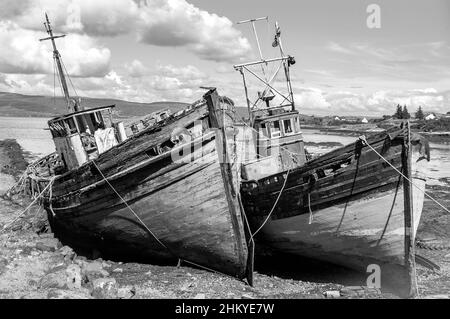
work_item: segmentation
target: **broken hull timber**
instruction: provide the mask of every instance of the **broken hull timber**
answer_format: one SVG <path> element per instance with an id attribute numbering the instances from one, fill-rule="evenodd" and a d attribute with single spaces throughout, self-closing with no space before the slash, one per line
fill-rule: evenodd
<path id="1" fill-rule="evenodd" d="M 417 186 L 405 187 L 408 183 L 391 167 L 366 146 L 356 143 L 328 153 L 289 173 L 285 188 L 270 218 L 257 236 L 259 241 L 278 251 L 322 260 L 358 270 L 365 273 L 369 265 L 375 264 L 381 267 L 381 286 L 395 289 L 401 295 L 408 296 L 412 294 L 414 263 L 412 255 L 414 239 L 422 212 L 424 196 L 427 159 L 419 154 L 420 144 L 413 145 L 411 155 L 405 149 L 405 140 L 401 131 L 388 134 L 379 134 L 368 139 L 369 144 L 406 176 Z M 273 206 L 282 186 L 287 172 L 244 185 L 242 195 L 245 209 L 253 231 L 261 226 Z M 407 174 L 406 167 L 408 162 L 412 165 L 411 173 Z M 409 195 L 405 199 L 405 193 L 410 191 Z"/>
<path id="2" fill-rule="evenodd" d="M 188 146 L 184 145 L 152 158 L 147 155 L 150 149 L 170 136 L 170 132 L 177 126 L 187 126 L 195 120 L 207 120 L 206 109 L 200 108 L 179 121 L 164 126 L 158 130 L 145 131 L 99 156 L 95 164 L 90 162 L 56 179 L 52 188 L 52 197 L 44 203 L 54 232 L 64 242 L 80 248 L 96 249 L 105 254 L 119 258 L 151 262 L 175 262 L 179 259 L 239 278 L 245 277 L 247 265 L 247 248 L 241 213 L 236 190 L 233 194 L 233 178 L 227 175 L 226 164 L 219 162 L 217 148 L 221 141 L 220 130 L 207 129 L 206 133 L 190 142 L 188 149 L 194 153 L 182 152 Z M 105 182 L 97 166 L 107 179 L 109 183 Z M 127 204 L 115 193 L 111 186 L 117 191 Z M 174 161 L 173 152 L 178 154 Z"/>

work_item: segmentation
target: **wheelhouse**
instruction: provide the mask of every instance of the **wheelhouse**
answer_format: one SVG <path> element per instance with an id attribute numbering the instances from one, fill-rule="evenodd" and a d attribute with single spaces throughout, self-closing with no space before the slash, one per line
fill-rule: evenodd
<path id="1" fill-rule="evenodd" d="M 269 110 L 268 114 L 263 116 L 255 116 L 254 127 L 257 134 L 257 153 L 260 158 L 276 155 L 280 157 L 282 167 L 289 167 L 293 160 L 296 165 L 302 165 L 306 162 L 304 148 L 303 137 L 300 128 L 300 121 L 298 111 L 287 111 L 283 109 Z"/>
<path id="2" fill-rule="evenodd" d="M 88 161 L 96 158 L 101 154 L 113 146 L 127 139 L 124 127 L 122 122 L 114 122 L 112 116 L 112 110 L 115 106 L 112 105 L 79 111 L 54 118 L 48 121 L 48 125 L 54 142 L 56 151 L 65 170 L 70 170 L 79 167 Z"/>

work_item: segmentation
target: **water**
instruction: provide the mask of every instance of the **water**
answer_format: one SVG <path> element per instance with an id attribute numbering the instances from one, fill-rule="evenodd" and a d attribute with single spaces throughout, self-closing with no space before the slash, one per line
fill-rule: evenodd
<path id="1" fill-rule="evenodd" d="M 429 165 L 430 168 L 427 183 L 429 185 L 447 185 L 438 179 L 450 178 L 450 145 L 444 144 L 430 143 L 430 151 L 431 159 Z M 337 142 L 346 145 L 354 142 L 358 139 L 357 137 L 329 134 L 325 134 L 319 130 L 303 129 L 303 135 L 305 142 L 313 142 L 317 143 L 322 142 Z M 316 154 L 322 154 L 340 146 L 333 147 L 315 146 L 307 146 L 307 150 L 311 153 Z"/>
<path id="2" fill-rule="evenodd" d="M 54 145 L 51 136 L 50 131 L 45 129 L 47 126 L 48 119 L 44 118 L 37 118 L 29 117 L 25 118 L 15 117 L 0 117 L 0 140 L 9 139 L 16 139 L 23 149 L 31 153 L 31 158 L 34 159 L 51 153 L 55 151 Z"/>
<path id="3" fill-rule="evenodd" d="M 25 118 L 13 117 L 0 117 L 0 140 L 7 139 L 16 139 L 23 149 L 31 153 L 32 160 L 55 151 L 50 132 L 46 130 L 48 118 L 37 118 L 29 117 Z M 428 184 L 433 185 L 440 185 L 444 184 L 438 179 L 447 177 L 450 178 L 450 145 L 430 143 L 431 151 L 430 172 Z M 356 141 L 357 137 L 329 134 L 325 134 L 317 130 L 304 129 L 303 134 L 305 141 L 317 143 L 324 142 L 337 142 L 346 145 Z M 308 151 L 314 154 L 322 154 L 339 146 L 332 147 L 320 145 L 313 146 L 307 146 Z"/>

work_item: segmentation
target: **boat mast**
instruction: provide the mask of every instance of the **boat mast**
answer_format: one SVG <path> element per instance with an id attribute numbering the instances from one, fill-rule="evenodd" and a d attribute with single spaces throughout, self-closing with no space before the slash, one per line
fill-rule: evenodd
<path id="1" fill-rule="evenodd" d="M 40 39 L 40 41 L 51 40 L 53 48 L 53 56 L 57 66 L 59 76 L 61 83 L 62 88 L 68 107 L 71 112 L 76 112 L 80 110 L 78 103 L 73 103 L 73 110 L 71 104 L 72 100 L 70 97 L 66 79 L 63 69 L 61 58 L 60 54 L 56 47 L 55 39 L 65 37 L 65 35 L 60 35 L 54 36 L 49 19 L 47 13 L 45 13 L 46 22 L 44 24 L 46 31 L 50 36 L 46 38 Z"/>
<path id="2" fill-rule="evenodd" d="M 274 47 L 279 47 L 280 51 L 280 57 L 270 59 L 266 59 L 263 57 L 255 25 L 256 21 L 264 20 L 268 21 L 268 17 L 263 17 L 261 18 L 253 19 L 237 22 L 237 24 L 251 23 L 252 25 L 253 32 L 255 36 L 260 58 L 260 60 L 241 64 L 234 65 L 235 70 L 239 71 L 242 75 L 250 121 L 253 122 L 253 108 L 254 110 L 260 100 L 270 100 L 264 95 L 268 92 L 274 92 L 284 99 L 277 108 L 290 106 L 292 111 L 295 111 L 295 106 L 291 82 L 289 69 L 291 65 L 295 64 L 295 60 L 292 56 L 286 55 L 284 53 L 281 40 L 281 33 L 277 22 L 275 25 L 276 29 L 275 39 L 272 45 Z M 265 88 L 254 103 L 251 102 L 248 95 L 248 90 L 245 71 L 249 73 L 264 84 Z M 287 94 L 279 91 L 272 84 L 272 82 L 275 78 L 282 65 L 283 67 L 288 90 Z M 280 65 L 273 75 L 269 78 L 266 77 L 264 66 L 276 62 L 280 62 Z M 256 65 L 260 65 L 262 69 L 265 78 L 264 79 L 248 67 Z M 283 104 L 286 100 L 288 104 Z"/>

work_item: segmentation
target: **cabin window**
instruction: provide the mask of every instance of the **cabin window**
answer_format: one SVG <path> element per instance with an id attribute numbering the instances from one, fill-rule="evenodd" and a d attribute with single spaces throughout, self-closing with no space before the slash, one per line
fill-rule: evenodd
<path id="1" fill-rule="evenodd" d="M 294 129 L 293 120 L 294 119 L 286 119 L 288 120 L 283 120 L 284 132 L 285 135 L 291 135 L 295 133 Z"/>
<path id="2" fill-rule="evenodd" d="M 280 122 L 279 121 L 275 121 L 270 123 L 271 134 L 271 138 L 281 137 L 281 133 Z"/>
<path id="3" fill-rule="evenodd" d="M 70 134 L 73 134 L 78 132 L 77 127 L 73 118 L 71 116 L 69 119 L 68 117 L 65 121 L 68 126 Z"/>
<path id="4" fill-rule="evenodd" d="M 259 129 L 259 133 L 261 137 L 262 136 L 268 137 L 268 135 L 267 128 L 265 123 L 262 123 Z"/>
<path id="5" fill-rule="evenodd" d="M 54 138 L 57 137 L 63 137 L 67 135 L 67 133 L 63 122 L 61 121 L 59 122 L 53 122 L 49 124 L 50 130 Z"/>

